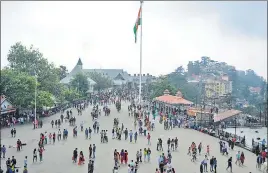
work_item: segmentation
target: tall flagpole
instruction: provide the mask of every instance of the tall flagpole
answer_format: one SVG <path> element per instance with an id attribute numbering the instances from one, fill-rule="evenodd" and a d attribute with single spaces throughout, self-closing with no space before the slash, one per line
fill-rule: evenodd
<path id="1" fill-rule="evenodd" d="M 141 18 L 140 25 L 140 76 L 139 81 L 140 79 L 139 84 L 139 103 L 141 106 L 141 95 L 142 79 L 142 31 L 143 21 L 142 14 L 143 12 L 142 7 L 142 3 L 144 2 L 140 1 L 141 15 L 140 20 Z"/>

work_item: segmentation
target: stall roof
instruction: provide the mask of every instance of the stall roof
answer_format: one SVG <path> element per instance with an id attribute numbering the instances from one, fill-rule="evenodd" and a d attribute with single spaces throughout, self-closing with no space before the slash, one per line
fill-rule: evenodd
<path id="1" fill-rule="evenodd" d="M 14 112 L 16 111 L 16 107 L 15 109 L 12 104 L 9 100 L 8 101 L 5 95 L 1 95 L 1 99 L 0 97 L 1 101 L 1 115 L 4 114 Z"/>
<path id="2" fill-rule="evenodd" d="M 192 102 L 187 100 L 181 97 L 174 96 L 172 95 L 167 95 L 169 94 L 161 96 L 160 96 L 156 98 L 155 99 L 155 100 L 166 103 L 171 104 L 180 104 L 187 105 L 191 105 L 194 103 Z"/>
<path id="3" fill-rule="evenodd" d="M 228 110 L 224 112 L 218 114 L 214 116 L 214 122 L 218 122 L 234 116 L 240 114 L 242 111 L 231 109 L 232 110 Z"/>

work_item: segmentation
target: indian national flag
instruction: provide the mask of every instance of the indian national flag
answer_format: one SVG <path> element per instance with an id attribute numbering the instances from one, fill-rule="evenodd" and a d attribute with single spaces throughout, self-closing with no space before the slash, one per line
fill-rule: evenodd
<path id="1" fill-rule="evenodd" d="M 136 20 L 135 24 L 133 29 L 135 37 L 135 44 L 137 41 L 137 33 L 139 25 L 141 25 L 141 15 L 142 7 L 140 6 L 137 19 Z"/>

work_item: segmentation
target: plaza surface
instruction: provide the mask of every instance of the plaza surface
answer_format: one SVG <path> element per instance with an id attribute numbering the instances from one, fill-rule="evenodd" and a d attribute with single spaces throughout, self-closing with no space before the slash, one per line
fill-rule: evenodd
<path id="1" fill-rule="evenodd" d="M 113 125 L 113 119 L 117 117 L 120 121 L 120 124 L 124 122 L 124 127 L 130 129 L 134 130 L 133 123 L 133 118 L 128 116 L 127 107 L 128 103 L 122 103 L 122 109 L 119 114 L 115 109 L 115 105 L 111 105 L 111 114 L 108 118 L 102 115 L 99 119 L 100 123 L 100 129 L 107 129 L 109 133 L 109 144 L 102 144 L 100 141 L 100 135 L 94 134 L 90 140 L 86 140 L 85 137 L 84 132 L 80 132 L 80 128 L 78 128 L 78 137 L 73 139 L 72 132 L 73 127 L 70 127 L 68 123 L 62 123 L 61 130 L 67 128 L 69 132 L 69 138 L 65 141 L 56 141 L 55 145 L 51 144 L 45 145 L 44 160 L 42 163 L 32 163 L 32 157 L 33 149 L 37 147 L 40 133 L 43 132 L 51 133 L 55 132 L 57 133 L 58 129 L 52 128 L 49 122 L 53 119 L 58 119 L 60 115 L 58 114 L 47 118 L 43 128 L 39 129 L 33 130 L 31 125 L 17 126 L 17 138 L 11 138 L 10 129 L 2 129 L 1 134 L 1 145 L 16 145 L 16 140 L 19 139 L 23 142 L 27 143 L 27 146 L 23 146 L 22 152 L 17 152 L 15 148 L 7 148 L 6 158 L 13 156 L 16 157 L 18 166 L 23 166 L 23 161 L 25 156 L 28 156 L 28 169 L 30 173 L 70 173 L 79 172 L 83 173 L 87 172 L 87 164 L 79 166 L 72 163 L 72 154 L 74 149 L 78 147 L 78 151 L 83 151 L 86 158 L 86 164 L 88 160 L 88 150 L 89 144 L 96 144 L 97 149 L 96 150 L 95 173 L 108 173 L 112 172 L 114 162 L 113 159 L 113 151 L 116 149 L 120 151 L 122 149 L 128 150 L 129 154 L 129 160 L 135 160 L 137 150 L 146 148 L 148 147 L 146 138 L 143 136 L 139 136 L 136 144 L 123 140 L 120 141 L 111 139 L 111 132 Z M 225 172 L 228 156 L 222 156 L 219 152 L 219 140 L 210 136 L 190 129 L 176 128 L 172 130 L 164 130 L 163 125 L 156 123 L 156 129 L 151 134 L 152 140 L 152 146 L 150 146 L 152 151 L 150 163 L 141 163 L 138 172 L 143 173 L 154 173 L 157 166 L 157 158 L 161 153 L 156 150 L 156 144 L 157 138 L 161 137 L 163 140 L 165 154 L 167 150 L 166 141 L 169 138 L 173 138 L 178 137 L 179 141 L 179 147 L 178 151 L 172 153 L 172 164 L 176 171 L 176 172 L 191 173 L 199 173 L 199 167 L 200 163 L 203 159 L 205 154 L 198 156 L 198 160 L 194 163 L 190 161 L 191 157 L 187 155 L 188 148 L 193 141 L 197 144 L 202 143 L 204 148 L 203 153 L 208 143 L 210 146 L 211 156 L 216 156 L 218 163 L 218 172 L 221 173 Z M 255 173 L 259 172 L 256 168 L 256 156 L 251 152 L 235 147 L 233 151 L 229 151 L 229 156 L 233 156 L 233 172 L 236 173 Z M 91 115 L 90 114 L 92 107 L 89 107 L 84 111 L 82 116 L 77 116 L 77 111 L 73 108 L 73 113 L 77 118 L 77 125 L 79 126 L 81 121 L 85 122 L 84 128 L 92 127 Z M 235 158 L 235 154 L 237 150 L 243 151 L 245 154 L 245 167 L 240 167 L 234 164 Z M 119 173 L 127 173 L 127 166 L 121 166 Z M 2 168 L 6 168 L 5 164 L 5 160 L 2 159 L 1 164 Z"/>

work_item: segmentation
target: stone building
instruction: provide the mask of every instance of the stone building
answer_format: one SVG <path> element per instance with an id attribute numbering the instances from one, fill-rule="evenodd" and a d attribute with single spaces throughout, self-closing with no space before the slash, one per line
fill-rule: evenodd
<path id="1" fill-rule="evenodd" d="M 61 83 L 65 84 L 69 84 L 72 78 L 78 73 L 85 73 L 96 72 L 108 77 L 113 81 L 113 87 L 119 87 L 123 85 L 130 87 L 138 86 L 139 82 L 139 75 L 134 74 L 133 76 L 131 75 L 127 72 L 122 69 L 83 69 L 83 64 L 80 58 L 79 59 L 76 65 L 66 77 L 61 80 Z M 147 83 L 151 82 L 156 79 L 152 75 L 148 74 L 147 75 L 143 74 L 142 79 L 142 83 L 143 85 Z M 96 83 L 96 82 L 89 78 L 88 78 L 90 85 L 89 91 L 92 92 L 93 90 L 93 88 Z"/>

